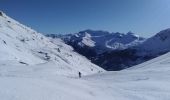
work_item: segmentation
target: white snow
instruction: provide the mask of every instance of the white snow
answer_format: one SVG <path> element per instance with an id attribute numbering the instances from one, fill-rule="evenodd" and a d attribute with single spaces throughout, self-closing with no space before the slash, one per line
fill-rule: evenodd
<path id="1" fill-rule="evenodd" d="M 94 47 L 95 46 L 95 42 L 91 39 L 91 35 L 87 33 L 85 33 L 85 35 L 82 40 L 82 43 L 85 45 L 90 47 Z"/>
<path id="2" fill-rule="evenodd" d="M 60 76 L 52 74 L 47 71 L 43 71 L 38 64 L 36 70 L 35 66 L 28 70 L 27 66 L 19 66 L 23 68 L 19 70 L 18 66 L 9 68 L 9 64 L 6 70 L 2 71 L 2 67 L 0 74 L 0 96 L 1 100 L 59 100 L 170 100 L 170 86 L 169 88 L 170 81 L 170 53 L 163 56 L 134 67 L 133 68 L 117 72 L 109 72 L 87 76 L 83 77 L 84 78 L 79 79 L 75 77 L 68 77 Z M 46 67 L 50 67 L 47 64 Z"/>

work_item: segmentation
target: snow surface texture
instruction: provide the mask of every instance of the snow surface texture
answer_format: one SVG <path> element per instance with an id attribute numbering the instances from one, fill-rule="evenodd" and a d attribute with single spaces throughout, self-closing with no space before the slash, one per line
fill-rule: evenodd
<path id="1" fill-rule="evenodd" d="M 65 77 L 53 75 L 49 75 L 48 71 L 41 71 L 34 73 L 37 69 L 28 70 L 27 66 L 20 66 L 23 68 L 18 70 L 19 66 L 17 66 L 10 68 L 6 66 L 6 70 L 0 72 L 0 96 L 1 100 L 170 100 L 170 86 L 169 88 L 170 81 L 170 53 L 162 56 L 158 58 L 152 60 L 145 63 L 126 70 L 124 70 L 117 72 L 109 72 L 97 74 L 92 75 L 83 77 L 80 79 L 72 77 Z M 50 67 L 47 64 L 46 67 Z"/>
<path id="2" fill-rule="evenodd" d="M 10 70 L 14 69 L 16 68 L 12 66 L 18 65 L 22 65 L 26 67 L 27 69 L 32 70 L 32 68 L 38 69 L 36 71 L 42 70 L 43 71 L 47 71 L 51 74 L 62 75 L 70 76 L 69 75 L 73 76 L 77 75 L 78 72 L 80 72 L 84 75 L 96 73 L 104 70 L 93 64 L 88 60 L 84 57 L 73 51 L 73 49 L 69 46 L 65 44 L 62 40 L 58 39 L 52 40 L 48 39 L 44 36 L 30 28 L 27 27 L 23 25 L 2 13 L 1 12 L 0 21 L 0 56 L 1 56 L 0 60 L 1 64 L 0 66 L 2 70 L 0 71 L 3 71 L 9 68 Z M 16 69 L 21 70 L 25 68 L 20 67 L 18 67 L 22 69 Z M 48 65 L 48 68 L 45 66 Z M 33 66 L 35 67 L 30 67 Z"/>

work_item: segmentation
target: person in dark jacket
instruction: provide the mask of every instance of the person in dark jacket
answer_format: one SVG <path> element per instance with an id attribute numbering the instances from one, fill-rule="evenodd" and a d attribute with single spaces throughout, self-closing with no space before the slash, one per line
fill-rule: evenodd
<path id="1" fill-rule="evenodd" d="M 79 78 L 81 78 L 82 74 L 81 76 L 81 72 L 77 73 L 79 74 Z"/>

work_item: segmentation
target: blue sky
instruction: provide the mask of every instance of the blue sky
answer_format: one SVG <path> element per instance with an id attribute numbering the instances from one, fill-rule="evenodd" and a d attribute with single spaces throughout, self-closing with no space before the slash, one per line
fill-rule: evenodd
<path id="1" fill-rule="evenodd" d="M 40 32 L 45 33 L 64 33 L 62 34 L 70 33 L 74 33 L 82 30 L 89 29 L 100 30 L 104 30 L 112 32 L 122 32 L 127 33 L 125 32 L 131 31 L 145 37 L 151 36 L 155 34 L 161 30 L 168 28 L 170 28 L 170 0 L 0 0 L 0 9 L 8 15 L 24 24 L 25 24 Z"/>

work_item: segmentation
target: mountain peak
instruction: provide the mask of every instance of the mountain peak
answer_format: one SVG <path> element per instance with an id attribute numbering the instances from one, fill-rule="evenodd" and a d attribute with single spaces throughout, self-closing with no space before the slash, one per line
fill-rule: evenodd
<path id="1" fill-rule="evenodd" d="M 136 38 L 141 37 L 139 36 L 134 33 L 130 31 L 127 33 L 126 34 L 126 35 L 131 36 L 138 37 Z"/>
<path id="2" fill-rule="evenodd" d="M 169 38 L 170 40 L 170 28 L 163 30 L 156 34 L 156 37 L 158 37 L 163 41 Z"/>
<path id="3" fill-rule="evenodd" d="M 133 35 L 136 34 L 130 31 L 126 34 L 131 35 Z"/>
<path id="4" fill-rule="evenodd" d="M 92 36 L 98 36 L 110 34 L 109 32 L 100 30 L 94 30 L 88 29 L 86 30 L 78 32 L 82 34 L 88 33 Z"/>
<path id="5" fill-rule="evenodd" d="M 2 11 L 0 11 L 0 16 L 4 16 L 6 14 Z"/>
<path id="6" fill-rule="evenodd" d="M 0 10 L 0 14 L 1 16 L 3 12 Z"/>
<path id="7" fill-rule="evenodd" d="M 170 51 L 170 44 L 169 46 L 170 40 L 170 28 L 168 29 L 166 29 L 161 31 L 155 35 L 150 38 L 149 38 L 145 41 L 144 42 L 141 47 L 143 49 L 145 50 L 143 51 L 147 51 L 146 55 L 149 51 L 151 55 L 152 53 L 153 55 L 158 53 L 161 52 L 161 53 L 164 52 Z"/>

